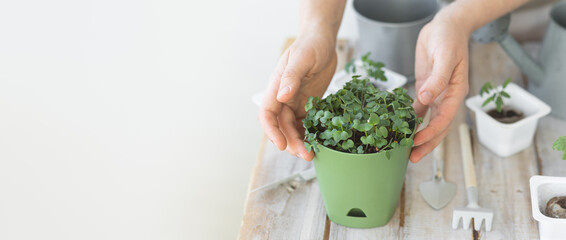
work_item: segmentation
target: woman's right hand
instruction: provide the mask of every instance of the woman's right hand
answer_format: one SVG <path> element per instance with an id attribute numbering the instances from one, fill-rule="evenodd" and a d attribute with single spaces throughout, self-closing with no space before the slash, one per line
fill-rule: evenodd
<path id="1" fill-rule="evenodd" d="M 304 107 L 310 96 L 322 96 L 326 90 L 336 69 L 337 59 L 335 49 L 336 37 L 330 33 L 312 32 L 300 35 L 295 41 L 284 53 L 279 60 L 276 68 L 270 77 L 270 82 L 259 111 L 258 118 L 268 138 L 281 150 L 285 149 L 292 154 L 309 161 L 314 157 L 314 153 L 306 150 L 303 139 L 304 135 L 304 129 L 301 121 L 306 115 Z"/>

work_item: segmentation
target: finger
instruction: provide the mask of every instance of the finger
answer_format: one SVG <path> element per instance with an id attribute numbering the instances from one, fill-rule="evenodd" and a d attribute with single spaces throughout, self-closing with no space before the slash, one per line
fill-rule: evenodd
<path id="1" fill-rule="evenodd" d="M 295 151 L 289 146 L 291 145 L 287 145 L 287 148 L 284 150 L 286 151 L 290 154 L 296 157 L 299 157 Z"/>
<path id="2" fill-rule="evenodd" d="M 435 114 L 433 114 L 431 119 L 427 127 L 426 127 L 415 135 L 414 144 L 415 146 L 419 146 L 424 144 L 439 136 L 444 131 L 449 128 L 456 114 L 460 104 L 457 99 L 451 98 L 446 98 L 444 102 L 439 106 Z"/>
<path id="3" fill-rule="evenodd" d="M 468 92 L 467 73 L 467 68 L 463 67 L 458 71 L 455 72 L 454 84 L 450 85 L 446 91 L 443 94 L 442 100 L 439 100 L 434 104 L 438 104 L 438 108 L 434 109 L 432 117 L 428 126 L 416 134 L 414 141 L 414 145 L 417 146 L 424 144 L 437 136 L 449 127 L 457 112 L 463 100 L 466 96 Z M 463 64 L 467 64 L 465 61 Z"/>
<path id="4" fill-rule="evenodd" d="M 277 100 L 283 103 L 290 101 L 295 96 L 299 89 L 301 81 L 308 73 L 312 67 L 314 61 L 305 61 L 306 57 L 299 55 L 295 55 L 293 58 L 289 57 L 285 68 L 282 74 L 278 92 L 277 95 Z"/>
<path id="5" fill-rule="evenodd" d="M 419 101 L 415 101 L 414 103 L 413 101 L 413 107 L 415 111 L 416 112 L 418 117 L 424 117 L 429 107 L 420 103 Z"/>
<path id="6" fill-rule="evenodd" d="M 450 129 L 446 129 L 438 136 L 425 144 L 422 145 L 417 147 L 414 147 L 412 151 L 410 156 L 410 160 L 413 164 L 418 162 L 424 157 L 434 150 L 434 148 L 440 144 L 440 143 L 448 133 Z"/>
<path id="7" fill-rule="evenodd" d="M 306 150 L 302 136 L 299 132 L 297 127 L 297 123 L 294 112 L 287 106 L 283 106 L 283 108 L 279 118 L 279 123 L 281 127 L 282 131 L 286 138 L 288 143 L 288 147 L 291 153 L 296 153 L 295 155 L 299 157 L 308 161 L 312 160 L 314 155 L 311 150 L 310 154 L 307 150 Z"/>
<path id="8" fill-rule="evenodd" d="M 417 91 L 421 88 L 422 84 L 428 76 L 431 68 L 430 63 L 424 43 L 426 38 L 427 37 L 425 33 L 427 32 L 425 28 L 428 28 L 428 26 L 425 26 L 419 35 L 417 42 L 416 50 L 415 55 L 415 86 Z"/>
<path id="9" fill-rule="evenodd" d="M 287 144 L 285 137 L 280 128 L 278 121 L 278 115 L 280 114 L 282 105 L 276 98 L 279 87 L 280 79 L 288 57 L 288 53 L 286 51 L 280 59 L 276 68 L 270 77 L 269 81 L 269 85 L 261 104 L 258 114 L 258 118 L 268 139 L 276 145 L 279 150 L 283 150 L 286 148 Z"/>
<path id="10" fill-rule="evenodd" d="M 454 54 L 447 52 L 442 52 L 434 57 L 434 60 L 431 73 L 423 84 L 418 93 L 418 99 L 423 105 L 428 105 L 434 101 L 446 88 L 451 78 L 457 63 L 454 58 Z"/>

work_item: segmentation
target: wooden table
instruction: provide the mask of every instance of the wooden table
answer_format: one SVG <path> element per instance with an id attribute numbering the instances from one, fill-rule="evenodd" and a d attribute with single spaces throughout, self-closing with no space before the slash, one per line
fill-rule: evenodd
<path id="1" fill-rule="evenodd" d="M 480 205 L 495 210 L 492 231 L 451 229 L 452 208 L 466 205 L 466 198 L 457 125 L 466 122 L 466 114 L 473 114 L 462 104 L 449 133 L 445 140 L 446 151 L 445 178 L 449 181 L 457 184 L 456 196 L 444 209 L 436 211 L 426 204 L 418 191 L 419 183 L 432 179 L 432 160 L 430 155 L 416 164 L 409 163 L 402 194 L 395 215 L 386 226 L 370 229 L 357 229 L 344 227 L 331 222 L 327 217 L 316 179 L 291 190 L 282 186 L 266 191 L 248 193 L 239 239 L 492 239 L 538 239 L 538 230 L 536 221 L 531 216 L 529 177 L 537 174 L 557 176 L 566 176 L 566 161 L 562 161 L 560 153 L 552 150 L 552 142 L 561 135 L 566 135 L 566 121 L 550 116 L 545 117 L 540 121 L 533 145 L 521 152 L 506 158 L 498 157 L 478 143 L 475 124 L 471 125 L 473 150 L 479 191 Z M 524 86 L 526 82 L 518 69 L 497 44 L 482 45 L 471 42 L 470 51 L 470 96 L 477 94 L 480 87 L 484 82 L 491 80 L 501 81 L 511 76 L 518 85 Z M 249 187 L 253 189 L 296 172 L 311 168 L 312 164 L 279 150 L 264 137 L 260 149 Z M 338 42 L 339 70 L 353 53 L 346 40 Z M 532 45 L 530 50 L 535 53 L 537 45 Z M 414 86 L 406 86 L 412 91 L 414 96 Z M 285 46 L 293 42 L 291 38 Z"/>

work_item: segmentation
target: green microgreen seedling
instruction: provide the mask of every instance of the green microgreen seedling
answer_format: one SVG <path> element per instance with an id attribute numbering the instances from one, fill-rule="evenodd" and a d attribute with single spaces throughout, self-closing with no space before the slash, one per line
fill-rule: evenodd
<path id="1" fill-rule="evenodd" d="M 384 63 L 380 62 L 376 62 L 372 60 L 369 58 L 370 52 L 367 53 L 361 57 L 362 65 L 363 68 L 366 72 L 368 76 L 369 77 L 375 80 L 383 81 L 383 82 L 387 81 L 387 79 L 383 70 L 381 69 L 384 67 Z M 353 59 L 345 65 L 345 71 L 350 74 L 356 74 L 357 68 L 356 70 L 355 59 Z"/>
<path id="2" fill-rule="evenodd" d="M 562 159 L 565 160 L 566 160 L 566 136 L 560 136 L 553 144 L 553 149 L 558 151 L 562 151 L 563 152 Z"/>
<path id="3" fill-rule="evenodd" d="M 482 107 L 484 107 L 491 102 L 495 102 L 496 106 L 497 112 L 502 112 L 503 104 L 504 106 L 503 98 L 508 98 L 512 97 L 506 92 L 505 93 L 505 89 L 510 82 L 511 82 L 511 78 L 507 78 L 509 79 L 506 79 L 502 86 L 501 90 L 496 89 L 492 84 L 491 82 L 488 82 L 484 84 L 481 88 L 479 93 L 482 98 L 484 94 L 488 95 L 492 94 L 483 102 Z"/>
<path id="4" fill-rule="evenodd" d="M 401 146 L 412 147 L 413 143 L 411 137 L 417 124 L 421 122 L 412 106 L 413 100 L 407 93 L 406 89 L 400 88 L 394 89 L 392 93 L 375 88 L 368 79 L 359 79 L 360 75 L 353 75 L 351 81 L 347 82 L 341 90 L 322 99 L 315 97 L 310 97 L 305 107 L 307 115 L 303 121 L 303 125 L 305 129 L 305 147 L 309 150 L 319 151 L 319 144 L 338 151 L 360 154 L 371 153 L 393 149 Z"/>

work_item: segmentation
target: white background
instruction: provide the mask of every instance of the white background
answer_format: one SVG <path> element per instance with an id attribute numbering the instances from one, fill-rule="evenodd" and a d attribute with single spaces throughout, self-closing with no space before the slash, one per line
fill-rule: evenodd
<path id="1" fill-rule="evenodd" d="M 295 35 L 298 27 L 298 0 L 288 1 L 162 1 L 107 0 L 103 1 L 20 0 L 0 2 L 0 239 L 234 239 L 238 233 L 251 170 L 256 158 L 262 132 L 256 117 L 257 109 L 251 102 L 251 96 L 265 87 L 267 78 L 274 67 L 285 37 Z M 355 37 L 355 20 L 349 5 L 340 37 Z"/>

